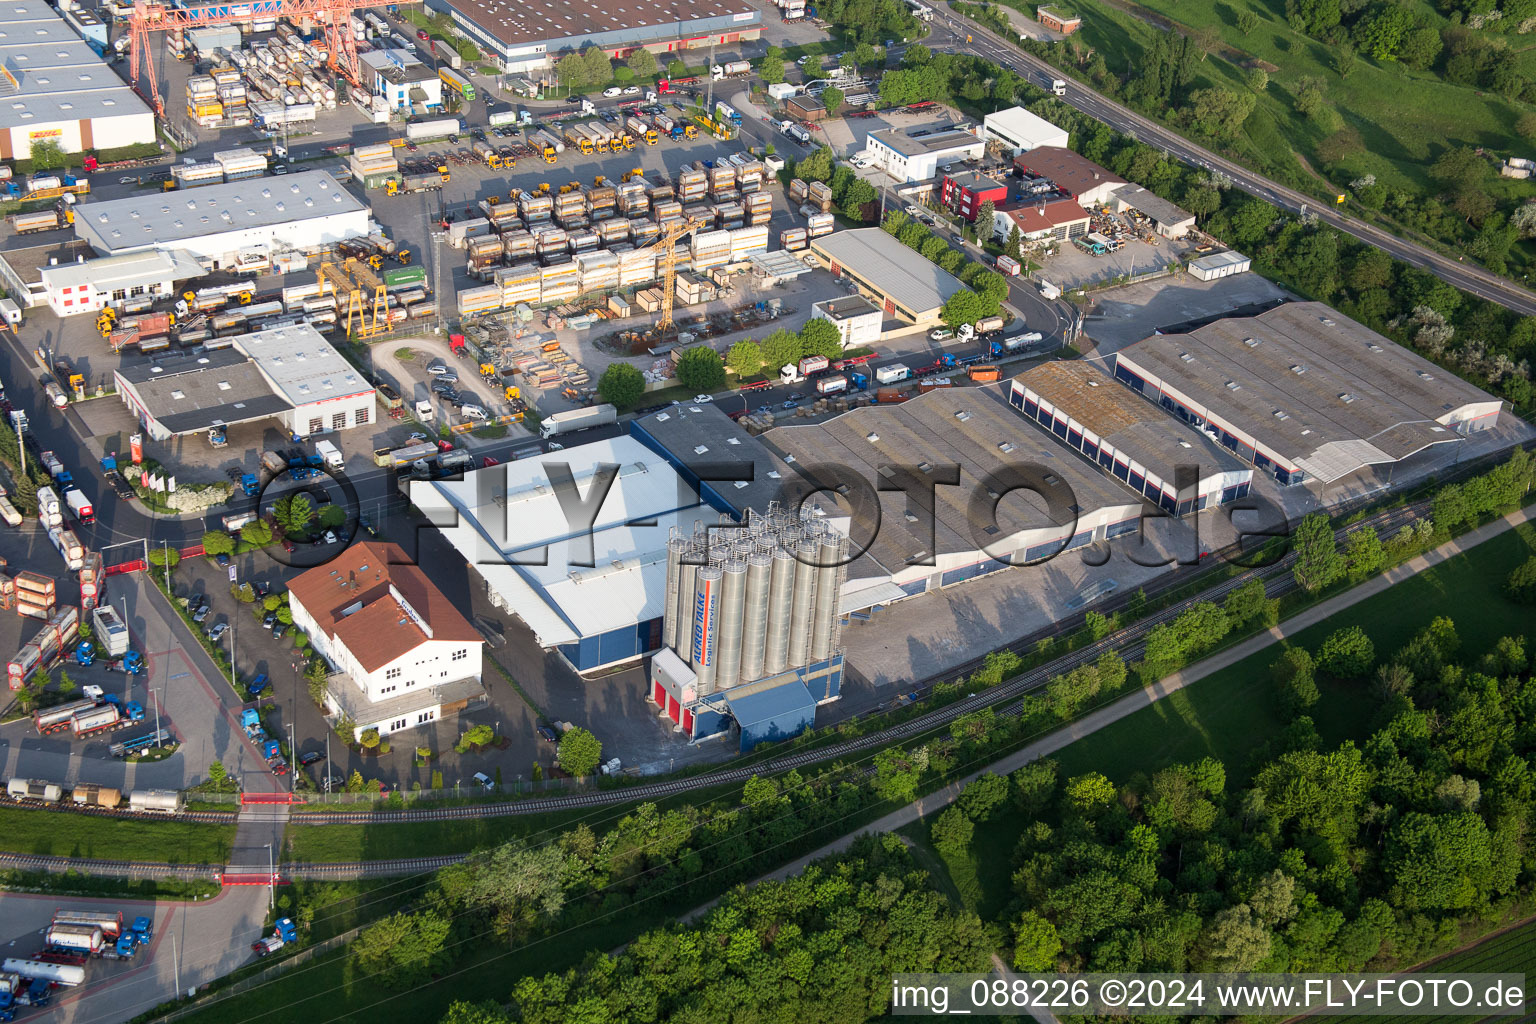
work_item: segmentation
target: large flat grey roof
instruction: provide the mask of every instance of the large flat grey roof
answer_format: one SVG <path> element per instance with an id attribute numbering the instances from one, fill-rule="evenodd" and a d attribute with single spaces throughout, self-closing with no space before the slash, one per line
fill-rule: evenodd
<path id="1" fill-rule="evenodd" d="M 5 0 L 0 3 L 0 65 L 17 82 L 17 90 L 0 97 L 0 128 L 45 127 L 52 122 L 151 114 L 147 105 L 43 0 Z"/>
<path id="2" fill-rule="evenodd" d="M 121 367 L 116 375 L 133 389 L 150 413 L 172 433 L 181 434 L 205 429 L 219 423 L 232 424 L 268 417 L 291 409 L 293 405 L 276 392 L 252 362 L 231 348 L 209 352 L 148 359 Z"/>
<path id="3" fill-rule="evenodd" d="M 960 280 L 898 241 L 878 226 L 846 231 L 840 231 L 812 240 L 811 246 L 826 257 L 846 267 L 878 291 L 897 300 L 905 307 L 919 312 L 936 308 L 965 287 Z"/>
<path id="4" fill-rule="evenodd" d="M 631 433 L 644 444 L 671 456 L 684 470 L 684 478 L 708 492 L 712 490 L 741 520 L 749 507 L 763 513 L 771 501 L 781 496 L 782 477 L 771 476 L 778 468 L 777 462 L 759 439 L 749 434 L 714 403 L 683 403 L 631 422 Z M 749 481 L 713 480 L 696 480 L 701 469 L 708 466 L 725 467 L 724 475 L 751 476 Z"/>
<path id="5" fill-rule="evenodd" d="M 981 144 L 982 140 L 970 132 L 955 130 L 940 131 L 914 137 L 898 129 L 886 129 L 870 133 L 869 137 L 878 141 L 903 156 L 909 157 L 922 154 L 947 152 L 954 149 Z"/>
<path id="6" fill-rule="evenodd" d="M 751 15 L 741 18 L 743 26 L 756 26 L 762 19 L 752 5 L 741 0 L 623 0 L 619 5 L 601 0 L 532 0 L 523 4 L 506 0 L 445 0 L 460 15 L 504 43 L 513 45 L 598 35 L 609 32 L 648 28 L 667 29 L 686 35 L 689 22 L 715 18 Z"/>
<path id="7" fill-rule="evenodd" d="M 141 244 L 169 245 L 173 243 L 238 230 L 268 226 L 365 210 L 365 206 L 325 171 L 311 171 L 284 176 L 254 178 L 162 194 L 151 194 L 118 200 L 80 204 L 76 211 L 76 230 L 84 237 L 98 242 L 97 249 L 114 250 Z"/>
<path id="8" fill-rule="evenodd" d="M 1138 185 L 1126 184 L 1115 190 L 1114 194 L 1116 198 L 1160 224 L 1173 225 L 1193 221 L 1194 215 Z"/>
<path id="9" fill-rule="evenodd" d="M 1174 466 L 1198 464 L 1203 475 L 1215 472 L 1242 472 L 1252 468 L 1222 445 L 1131 392 L 1091 364 L 1078 360 L 1057 360 L 1036 365 L 1013 378 L 1131 458 L 1172 482 Z"/>
<path id="10" fill-rule="evenodd" d="M 934 488 L 932 552 L 922 515 L 913 523 L 906 516 L 914 502 L 901 490 L 880 492 L 881 517 L 878 525 L 856 514 L 850 531 L 857 544 L 875 536 L 867 553 L 890 574 L 901 571 L 922 557 L 978 550 L 1020 531 L 1065 525 L 1073 520 L 1051 511 L 1037 494 L 1016 490 L 997 505 L 996 531 L 988 534 L 986 521 L 973 521 L 968 507 L 973 496 L 986 490 L 986 477 L 1009 468 L 1039 467 L 1073 493 L 1081 517 L 1101 508 L 1137 505 L 1142 501 L 1059 445 L 1009 406 L 1000 385 L 938 389 L 900 405 L 866 405 L 819 424 L 776 427 L 761 436 L 766 447 L 786 463 L 790 471 L 812 466 L 830 467 L 833 480 L 855 472 L 875 492 L 887 478 L 882 466 L 959 467 L 959 485 Z M 844 515 L 855 511 L 846 500 L 838 501 Z"/>
<path id="11" fill-rule="evenodd" d="M 1184 334 L 1155 335 L 1122 350 L 1116 358 L 1155 376 L 1209 410 L 1212 417 L 1249 434 L 1294 462 L 1317 456 L 1327 446 L 1350 448 L 1355 465 L 1335 467 L 1335 476 L 1320 462 L 1307 467 L 1313 475 L 1329 481 L 1369 463 L 1400 460 L 1429 445 L 1457 439 L 1457 435 L 1437 423 L 1468 405 L 1498 404 L 1496 398 L 1319 302 L 1286 303 L 1256 317 L 1228 317 Z"/>

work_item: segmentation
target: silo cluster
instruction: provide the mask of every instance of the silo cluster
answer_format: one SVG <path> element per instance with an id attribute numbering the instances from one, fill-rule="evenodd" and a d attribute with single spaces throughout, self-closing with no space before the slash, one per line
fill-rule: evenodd
<path id="1" fill-rule="evenodd" d="M 849 540 L 818 517 L 802 516 L 771 506 L 766 513 L 749 512 L 744 528 L 726 527 L 707 531 L 701 522 L 690 537 L 676 534 L 669 541 L 662 640 L 694 669 L 699 697 L 825 660 L 839 652 L 841 622 L 838 609 Z"/>

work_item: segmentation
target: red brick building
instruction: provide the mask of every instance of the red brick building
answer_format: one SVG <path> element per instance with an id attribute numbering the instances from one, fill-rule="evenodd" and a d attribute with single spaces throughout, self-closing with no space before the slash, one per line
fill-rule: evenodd
<path id="1" fill-rule="evenodd" d="M 945 175 L 942 187 L 941 200 L 944 206 L 971 222 L 975 221 L 981 204 L 989 200 L 998 207 L 1007 199 L 1007 186 L 994 179 L 973 171 L 965 171 Z"/>
<path id="2" fill-rule="evenodd" d="M 1046 6 L 1038 6 L 1037 10 L 1036 19 L 1043 27 L 1070 36 L 1081 28 L 1081 18 L 1072 11 L 1060 7 Z"/>

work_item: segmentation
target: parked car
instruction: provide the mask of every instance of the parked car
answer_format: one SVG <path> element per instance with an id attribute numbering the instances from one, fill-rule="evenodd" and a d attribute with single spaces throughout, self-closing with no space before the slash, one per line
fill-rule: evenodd
<path id="1" fill-rule="evenodd" d="M 556 743 L 558 738 L 554 730 L 548 725 L 541 724 L 537 726 L 537 732 L 540 737 L 546 741 L 552 743 Z"/>
<path id="2" fill-rule="evenodd" d="M 214 557 L 216 564 L 221 568 L 228 568 L 232 563 L 231 557 L 227 554 L 222 553 Z"/>
<path id="3" fill-rule="evenodd" d="M 460 411 L 462 415 L 469 419 L 476 420 L 484 420 L 488 418 L 488 414 L 483 408 L 478 405 L 472 404 L 466 404 L 461 407 Z"/>
<path id="4" fill-rule="evenodd" d="M 429 41 L 430 37 L 427 31 L 423 30 L 418 30 L 416 34 L 418 40 L 425 42 Z"/>
<path id="5" fill-rule="evenodd" d="M 207 603 L 199 603 L 192 607 L 191 614 L 191 618 L 194 623 L 201 624 L 205 619 L 211 610 L 211 606 Z"/>
<path id="6" fill-rule="evenodd" d="M 638 86 L 631 85 L 623 89 L 623 95 L 636 95 L 640 94 L 641 90 Z"/>
<path id="7" fill-rule="evenodd" d="M 271 633 L 273 639 L 279 639 L 283 637 L 289 628 L 286 624 L 279 622 L 273 626 Z"/>
<path id="8" fill-rule="evenodd" d="M 708 394 L 699 394 L 692 397 L 692 402 L 697 403 L 708 403 L 713 402 L 715 396 Z"/>
<path id="9" fill-rule="evenodd" d="M 277 617 L 275 610 L 268 610 L 265 614 L 262 620 L 262 625 L 266 628 L 270 629 L 275 624 Z"/>
<path id="10" fill-rule="evenodd" d="M 82 694 L 85 698 L 99 702 L 103 700 L 104 692 L 100 686 L 92 685 L 85 685 L 81 687 Z"/>
<path id="11" fill-rule="evenodd" d="M 258 696 L 266 690 L 270 684 L 268 675 L 265 672 L 257 676 L 248 686 L 248 692 L 250 696 L 254 697 Z"/>
<path id="12" fill-rule="evenodd" d="M 947 340 L 954 337 L 954 331 L 948 328 L 935 328 L 928 333 L 929 340 L 937 342 Z"/>
<path id="13" fill-rule="evenodd" d="M 323 752 L 317 751 L 312 751 L 304 754 L 300 757 L 300 764 L 303 766 L 309 766 L 324 761 L 326 756 Z"/>
<path id="14" fill-rule="evenodd" d="M 478 772 L 474 774 L 473 779 L 482 786 L 482 788 L 489 791 L 495 787 L 493 781 L 484 772 Z M 611 91 L 617 92 L 617 89 Z"/>
<path id="15" fill-rule="evenodd" d="M 440 359 L 428 364 L 425 371 L 430 375 L 439 376 L 449 372 L 449 368 L 445 362 Z"/>
<path id="16" fill-rule="evenodd" d="M 220 621 L 209 628 L 207 632 L 208 639 L 213 642 L 217 643 L 230 628 L 227 622 Z"/>

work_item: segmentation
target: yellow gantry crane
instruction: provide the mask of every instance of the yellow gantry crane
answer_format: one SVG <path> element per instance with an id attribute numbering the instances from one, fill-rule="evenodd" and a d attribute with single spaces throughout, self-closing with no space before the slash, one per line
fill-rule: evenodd
<path id="1" fill-rule="evenodd" d="M 341 266 L 328 260 L 322 262 L 318 272 L 318 281 L 321 298 L 328 294 L 335 296 L 338 306 L 345 304 L 345 332 L 350 337 L 366 339 L 387 332 L 389 328 L 386 289 L 382 279 L 365 263 L 355 258 L 347 258 Z M 371 293 L 371 300 L 364 300 L 364 291 Z"/>
<path id="2" fill-rule="evenodd" d="M 676 244 L 680 239 L 705 226 L 705 222 L 697 218 L 691 218 L 684 222 L 665 228 L 654 244 L 658 250 L 658 258 L 662 271 L 662 297 L 661 316 L 657 324 L 658 332 L 664 333 L 674 326 L 672 314 L 675 296 L 676 258 Z"/>

